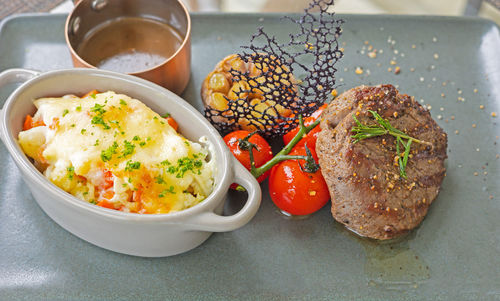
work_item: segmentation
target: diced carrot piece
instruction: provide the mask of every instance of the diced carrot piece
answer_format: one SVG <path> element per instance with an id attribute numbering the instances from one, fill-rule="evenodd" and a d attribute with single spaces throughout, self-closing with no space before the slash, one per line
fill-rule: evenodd
<path id="1" fill-rule="evenodd" d="M 110 198 L 111 200 L 115 194 L 114 190 L 112 188 L 114 183 L 113 182 L 113 174 L 108 170 L 104 170 L 103 172 L 103 176 L 104 180 L 102 184 L 96 187 L 96 190 L 100 193 L 99 198 L 99 202 L 96 204 L 99 206 L 112 209 L 115 209 L 113 203 L 109 202 Z"/>
<path id="2" fill-rule="evenodd" d="M 171 117 L 167 117 L 166 120 L 169 125 L 176 131 L 178 130 L 178 125 L 176 121 Z"/>
<path id="3" fill-rule="evenodd" d="M 77 182 L 78 181 L 84 183 L 88 182 L 87 181 L 87 180 L 84 176 L 78 175 L 76 175 Z"/>
<path id="4" fill-rule="evenodd" d="M 153 179 L 150 173 L 146 172 L 143 172 L 141 176 L 142 183 L 146 184 L 143 186 L 149 187 L 149 184 L 153 182 Z M 140 187 L 143 188 L 145 187 Z"/>
<path id="5" fill-rule="evenodd" d="M 143 191 L 142 186 L 139 186 L 137 190 L 135 192 L 134 190 L 132 201 L 135 202 L 140 202 L 142 199 L 142 195 Z"/>
<path id="6" fill-rule="evenodd" d="M 57 129 L 59 126 L 59 118 L 55 117 L 52 122 L 49 126 L 50 129 Z"/>
<path id="7" fill-rule="evenodd" d="M 23 126 L 23 131 L 25 131 L 31 129 L 33 126 L 33 121 L 32 116 L 28 114 L 25 119 Z"/>
<path id="8" fill-rule="evenodd" d="M 45 126 L 45 122 L 44 124 L 43 120 L 38 120 L 40 121 L 33 121 L 32 126 L 33 127 Z"/>
<path id="9" fill-rule="evenodd" d="M 109 200 L 113 198 L 114 194 L 115 194 L 113 190 L 109 189 L 107 190 L 106 190 L 102 193 L 100 197 L 104 199 L 105 199 Z"/>
<path id="10" fill-rule="evenodd" d="M 114 178 L 112 172 L 106 169 L 102 171 L 104 172 L 103 173 L 104 181 L 96 188 L 100 191 L 107 190 L 112 187 L 113 187 L 114 183 Z"/>
<path id="11" fill-rule="evenodd" d="M 95 90 L 92 90 L 87 93 L 80 98 L 86 98 L 86 97 L 100 93 L 100 92 L 94 89 Z"/>
<path id="12" fill-rule="evenodd" d="M 44 147 L 40 147 L 38 150 L 37 154 L 38 158 L 38 160 L 40 163 L 47 164 L 48 162 L 43 155 L 43 151 L 46 149 Z"/>
<path id="13" fill-rule="evenodd" d="M 23 126 L 23 131 L 25 131 L 31 129 L 31 128 L 41 126 L 45 126 L 43 120 L 35 121 L 33 120 L 32 116 L 28 114 L 25 119 Z"/>
<path id="14" fill-rule="evenodd" d="M 101 201 L 97 203 L 97 205 L 102 207 L 111 209 L 115 209 L 114 206 L 114 204 L 105 199 L 101 200 Z"/>
<path id="15" fill-rule="evenodd" d="M 107 170 L 105 170 L 104 174 L 104 178 L 105 182 L 104 189 L 106 189 L 111 188 L 114 184 L 114 177 L 111 171 Z"/>

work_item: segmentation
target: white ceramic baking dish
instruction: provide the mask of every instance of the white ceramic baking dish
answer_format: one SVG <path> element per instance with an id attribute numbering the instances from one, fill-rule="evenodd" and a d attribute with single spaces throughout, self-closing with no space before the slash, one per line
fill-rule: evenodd
<path id="1" fill-rule="evenodd" d="M 139 256 L 153 257 L 168 256 L 188 251 L 204 242 L 214 232 L 231 231 L 243 226 L 255 215 L 260 204 L 261 194 L 260 186 L 255 179 L 230 153 L 218 133 L 199 112 L 185 101 L 173 93 L 157 85 L 135 77 L 112 72 L 92 69 L 72 69 L 39 73 L 34 71 L 21 69 L 11 69 L 0 73 L 0 88 L 11 82 L 24 82 L 9 97 L 0 111 L 0 137 L 22 174 L 24 181 L 41 208 L 58 224 L 75 235 L 93 244 L 116 252 Z M 186 210 L 167 214 L 147 215 L 121 212 L 100 207 L 81 200 L 55 186 L 40 173 L 22 151 L 17 141 L 18 134 L 21 130 L 26 114 L 33 114 L 36 110 L 32 101 L 41 97 L 71 94 L 81 95 L 93 89 L 122 93 L 138 99 L 155 111 L 162 114 L 168 111 L 175 118 L 179 125 L 179 131 L 188 139 L 196 141 L 202 136 L 206 136 L 213 147 L 211 155 L 215 157 L 217 168 L 213 192 L 202 202 Z M 248 199 L 242 209 L 232 216 L 221 216 L 229 187 L 234 182 L 241 184 L 248 191 Z"/>

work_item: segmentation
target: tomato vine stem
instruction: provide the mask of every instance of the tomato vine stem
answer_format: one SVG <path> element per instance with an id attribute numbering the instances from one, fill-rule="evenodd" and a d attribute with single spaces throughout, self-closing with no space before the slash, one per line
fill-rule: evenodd
<path id="1" fill-rule="evenodd" d="M 261 166 L 257 168 L 254 163 L 252 154 L 250 157 L 251 164 L 251 168 L 250 173 L 256 178 L 257 178 L 272 168 L 272 167 L 280 162 L 287 160 L 307 160 L 308 156 L 292 155 L 288 155 L 296 144 L 301 140 L 304 135 L 308 133 L 317 126 L 320 122 L 320 117 L 311 124 L 305 127 L 303 119 L 301 115 L 299 115 L 299 130 L 292 140 L 279 152 L 270 160 Z"/>

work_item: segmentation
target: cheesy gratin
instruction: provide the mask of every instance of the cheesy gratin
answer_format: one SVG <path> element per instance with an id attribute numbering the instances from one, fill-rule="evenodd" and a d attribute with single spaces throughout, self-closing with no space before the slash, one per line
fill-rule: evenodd
<path id="1" fill-rule="evenodd" d="M 165 119 L 138 100 L 111 91 L 103 93 L 91 93 L 81 98 L 71 95 L 58 98 L 42 98 L 34 101 L 37 111 L 33 117 L 27 116 L 23 130 L 19 134 L 19 142 L 24 152 L 35 161 L 36 165 L 50 181 L 62 189 L 85 201 L 101 206 L 126 212 L 158 214 L 183 210 L 200 202 L 208 196 L 213 188 L 215 163 L 204 143 L 192 142 L 180 135 Z"/>

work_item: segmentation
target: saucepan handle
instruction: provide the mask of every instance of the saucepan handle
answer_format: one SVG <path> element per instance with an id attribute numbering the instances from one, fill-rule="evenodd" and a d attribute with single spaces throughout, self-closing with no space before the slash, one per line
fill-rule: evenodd
<path id="1" fill-rule="evenodd" d="M 0 89 L 1 89 L 8 84 L 15 83 L 21 83 L 25 82 L 34 77 L 40 74 L 40 72 L 26 69 L 9 69 L 0 73 Z M 2 108 L 0 108 L 0 137 L 3 142 L 4 140 L 4 136 L 2 128 L 3 121 L 5 118 Z"/>
<path id="2" fill-rule="evenodd" d="M 222 232 L 236 230 L 249 222 L 257 212 L 261 202 L 261 191 L 260 186 L 256 179 L 233 157 L 233 162 L 235 177 L 234 182 L 244 187 L 248 193 L 248 198 L 243 208 L 235 214 L 230 216 L 222 216 L 212 212 L 206 212 L 195 217 L 189 222 L 193 230 L 198 230 L 214 232 Z"/>

